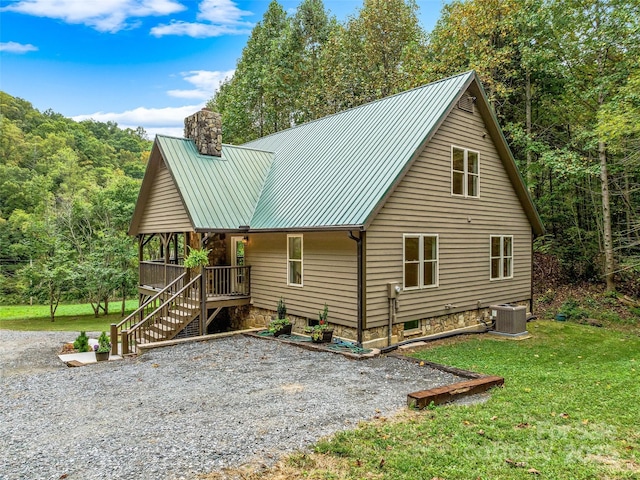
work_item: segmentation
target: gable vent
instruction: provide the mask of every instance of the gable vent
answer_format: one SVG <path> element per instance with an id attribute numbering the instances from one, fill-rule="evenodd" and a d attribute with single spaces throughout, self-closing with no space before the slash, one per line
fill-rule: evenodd
<path id="1" fill-rule="evenodd" d="M 474 113 L 474 104 L 476 99 L 477 98 L 467 94 L 463 94 L 460 98 L 458 102 L 458 108 L 465 111 L 472 113 Z"/>

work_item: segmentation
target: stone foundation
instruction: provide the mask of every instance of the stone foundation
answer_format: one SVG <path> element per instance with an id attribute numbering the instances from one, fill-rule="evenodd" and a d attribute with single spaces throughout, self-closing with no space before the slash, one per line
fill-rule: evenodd
<path id="1" fill-rule="evenodd" d="M 397 323 L 392 326 L 391 344 L 395 344 L 409 339 L 422 337 L 466 327 L 478 325 L 483 322 L 487 324 L 491 323 L 491 310 L 488 306 L 484 308 L 426 318 L 419 320 L 417 328 L 405 331 L 403 323 Z M 230 308 L 231 324 L 232 329 L 266 328 L 273 319 L 277 318 L 277 312 L 248 305 L 248 306 Z M 388 327 L 386 326 L 376 327 L 363 330 L 362 334 L 363 346 L 369 348 L 378 348 L 388 346 Z M 357 338 L 357 328 L 329 323 L 334 330 L 334 337 L 337 337 L 354 342 Z M 304 329 L 308 323 L 308 318 L 288 315 L 293 325 L 292 332 L 297 333 L 304 333 Z M 529 308 L 529 301 L 512 302 Z"/>
<path id="2" fill-rule="evenodd" d="M 277 318 L 277 312 L 252 306 L 251 305 L 239 307 L 230 307 L 229 311 L 231 319 L 231 326 L 233 329 L 264 328 L 268 327 L 269 323 L 273 320 Z M 287 316 L 293 325 L 292 332 L 297 333 L 303 333 L 304 329 L 307 325 L 307 318 L 288 314 Z"/>

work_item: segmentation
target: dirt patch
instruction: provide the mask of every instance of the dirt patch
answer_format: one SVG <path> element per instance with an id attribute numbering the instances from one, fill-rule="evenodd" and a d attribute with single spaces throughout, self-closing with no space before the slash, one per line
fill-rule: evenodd
<path id="1" fill-rule="evenodd" d="M 629 459 L 625 459 L 615 458 L 609 456 L 597 455 L 589 455 L 587 459 L 594 462 L 606 465 L 614 471 L 611 473 L 626 473 L 630 472 L 635 473 L 640 473 L 640 464 L 637 463 Z"/>

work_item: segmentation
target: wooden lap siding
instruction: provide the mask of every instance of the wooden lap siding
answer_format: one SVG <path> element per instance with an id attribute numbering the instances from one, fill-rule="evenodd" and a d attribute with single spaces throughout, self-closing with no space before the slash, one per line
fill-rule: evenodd
<path id="1" fill-rule="evenodd" d="M 275 311 L 280 297 L 285 299 L 289 314 L 316 319 L 326 302 L 329 308 L 329 322 L 338 324 L 355 327 L 357 314 L 357 269 L 356 242 L 348 238 L 347 232 L 304 232 L 303 237 L 303 287 L 287 286 L 287 233 L 251 233 L 245 252 L 247 265 L 251 265 L 251 282 L 252 304 L 257 307 Z"/>
<path id="2" fill-rule="evenodd" d="M 152 233 L 192 231 L 193 229 L 190 221 L 172 177 L 166 167 L 160 166 L 157 171 L 155 180 L 152 185 L 142 218 L 138 229 L 139 233 Z"/>
<path id="3" fill-rule="evenodd" d="M 400 293 L 397 323 L 473 309 L 497 303 L 525 300 L 530 298 L 531 264 L 531 227 L 479 113 L 473 114 L 454 108 L 410 170 L 373 221 L 367 233 L 366 253 L 367 297 L 367 328 L 386 325 L 388 321 L 387 281 L 403 282 L 403 233 L 437 234 L 439 238 L 439 286 Z M 451 145 L 480 151 L 480 198 L 455 197 L 451 195 Z M 513 279 L 490 280 L 490 235 L 513 235 Z M 455 305 L 450 309 L 445 309 L 446 304 Z"/>

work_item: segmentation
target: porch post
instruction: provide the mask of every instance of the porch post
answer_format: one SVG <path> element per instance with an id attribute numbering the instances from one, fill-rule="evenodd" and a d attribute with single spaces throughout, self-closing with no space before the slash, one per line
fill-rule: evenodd
<path id="1" fill-rule="evenodd" d="M 162 238 L 162 242 L 164 246 L 164 287 L 169 283 L 167 277 L 167 266 L 170 262 L 170 249 L 171 233 L 167 234 L 163 234 Z"/>
<path id="2" fill-rule="evenodd" d="M 206 282 L 206 266 L 202 266 L 201 269 L 200 290 L 201 294 L 200 330 L 200 335 L 206 334 L 206 327 L 207 305 Z M 204 234 L 201 234 L 200 243 L 200 248 L 204 248 Z"/>
<path id="3" fill-rule="evenodd" d="M 138 235 L 138 257 L 139 263 L 143 261 L 143 254 L 144 238 L 144 234 L 140 235 Z"/>

